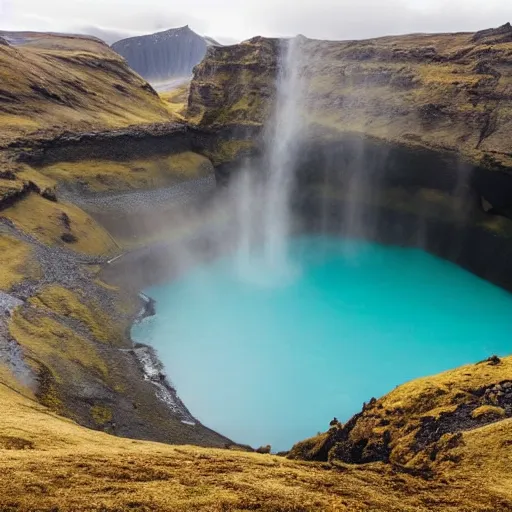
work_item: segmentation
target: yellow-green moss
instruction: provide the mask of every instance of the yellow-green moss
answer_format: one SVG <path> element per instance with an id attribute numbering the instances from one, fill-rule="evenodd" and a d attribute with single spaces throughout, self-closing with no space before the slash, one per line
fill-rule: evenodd
<path id="1" fill-rule="evenodd" d="M 118 249 L 112 237 L 88 215 L 82 210 L 75 206 L 68 203 L 58 203 L 47 200 L 36 193 L 32 193 L 4 211 L 0 214 L 9 219 L 21 230 L 28 234 L 32 235 L 40 241 L 49 245 L 57 245 L 88 254 L 99 255 L 107 255 L 114 254 Z M 68 231 L 76 237 L 76 243 L 67 244 L 61 239 L 62 235 Z M 68 230 L 63 221 L 63 213 L 70 219 L 70 229 Z"/>
<path id="2" fill-rule="evenodd" d="M 24 183 L 32 183 L 39 189 L 41 193 L 54 193 L 56 185 L 55 181 L 49 177 L 45 176 L 41 173 L 37 171 L 33 168 L 26 165 L 22 165 L 20 170 L 16 173 L 16 177 Z"/>
<path id="3" fill-rule="evenodd" d="M 9 236 L 0 235 L 0 289 L 4 290 L 8 290 L 14 285 L 22 281 L 27 278 L 34 279 L 40 277 L 40 268 L 32 255 L 32 247 L 27 243 Z"/>
<path id="4" fill-rule="evenodd" d="M 122 338 L 122 333 L 117 329 L 113 327 L 115 324 L 98 306 L 93 304 L 83 296 L 57 285 L 47 285 L 36 296 L 31 298 L 29 302 L 36 307 L 42 307 L 60 315 L 72 318 L 81 322 L 88 327 L 92 335 L 99 341 L 106 343 L 115 344 L 119 343 Z"/>
<path id="5" fill-rule="evenodd" d="M 189 82 L 187 84 L 168 92 L 163 92 L 159 94 L 164 103 L 169 113 L 178 120 L 184 120 L 187 112 L 187 106 L 189 90 Z"/>
<path id="6" fill-rule="evenodd" d="M 18 309 L 13 314 L 9 322 L 9 330 L 14 339 L 19 343 L 30 359 L 41 363 L 48 368 L 57 383 L 63 380 L 59 376 L 73 371 L 73 365 L 78 365 L 103 377 L 108 377 L 108 367 L 99 354 L 94 345 L 67 327 L 50 317 L 35 311 Z"/>
<path id="7" fill-rule="evenodd" d="M 59 396 L 55 383 L 51 382 L 46 386 L 44 390 L 39 392 L 38 398 L 39 402 L 46 407 L 55 412 L 60 413 L 64 412 L 64 406 L 62 401 Z"/>
<path id="8" fill-rule="evenodd" d="M 42 168 L 41 173 L 59 182 L 80 183 L 86 185 L 90 191 L 97 192 L 115 191 L 157 188 L 177 183 L 185 180 L 203 177 L 212 172 L 211 165 L 207 158 L 190 151 L 186 151 L 171 155 L 123 161 L 99 160 L 83 160 L 76 162 L 61 162 Z"/>
<path id="9" fill-rule="evenodd" d="M 472 418 L 477 419 L 483 417 L 488 417 L 503 418 L 507 415 L 504 409 L 500 407 L 486 405 L 476 408 L 472 413 Z"/>
<path id="10" fill-rule="evenodd" d="M 112 420 L 113 416 L 112 411 L 109 407 L 99 405 L 95 405 L 91 407 L 90 413 L 93 419 L 96 424 L 100 426 L 104 425 Z"/>

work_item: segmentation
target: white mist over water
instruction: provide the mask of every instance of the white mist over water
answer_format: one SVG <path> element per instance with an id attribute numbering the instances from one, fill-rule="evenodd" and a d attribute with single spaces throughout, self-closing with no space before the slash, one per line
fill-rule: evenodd
<path id="1" fill-rule="evenodd" d="M 301 47 L 304 39 L 300 36 L 281 43 L 279 66 L 276 87 L 275 107 L 264 134 L 264 155 L 260 169 L 251 168 L 247 165 L 240 172 L 233 186 L 235 201 L 235 210 L 238 223 L 237 251 L 238 257 L 238 269 L 243 277 L 255 278 L 254 272 L 262 275 L 256 276 L 258 282 L 265 273 L 265 281 L 288 277 L 293 271 L 293 266 L 289 260 L 288 251 L 288 241 L 292 230 L 291 199 L 294 183 L 294 175 L 304 123 L 302 117 L 303 107 L 305 99 L 303 70 L 304 65 Z"/>

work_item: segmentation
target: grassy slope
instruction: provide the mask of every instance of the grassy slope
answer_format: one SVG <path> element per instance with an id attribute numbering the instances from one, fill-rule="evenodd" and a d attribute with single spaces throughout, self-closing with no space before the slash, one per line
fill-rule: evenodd
<path id="1" fill-rule="evenodd" d="M 400 386 L 382 398 L 365 404 L 363 411 L 347 424 L 333 427 L 326 433 L 297 444 L 291 451 L 291 457 L 308 460 L 388 460 L 393 464 L 409 471 L 426 472 L 438 471 L 439 466 L 459 471 L 460 453 L 467 454 L 470 449 L 466 439 L 472 439 L 471 449 L 476 448 L 478 442 L 487 441 L 477 448 L 477 454 L 485 450 L 486 443 L 494 445 L 495 463 L 509 468 L 507 479 L 500 473 L 494 473 L 493 478 L 503 478 L 509 493 L 512 492 L 511 470 L 512 466 L 512 452 L 507 448 L 512 440 L 512 420 L 499 421 L 512 416 L 512 356 L 498 360 L 493 360 L 465 366 L 430 377 L 420 378 Z M 500 422 L 499 428 L 484 426 Z M 478 431 L 488 432 L 479 438 Z"/>
<path id="2" fill-rule="evenodd" d="M 1 216 L 12 221 L 17 228 L 24 232 L 33 236 L 40 241 L 48 245 L 66 247 L 81 253 L 93 255 L 111 255 L 117 252 L 118 248 L 111 236 L 80 208 L 68 203 L 50 201 L 35 193 L 30 193 L 29 195 L 2 212 Z M 66 232 L 76 237 L 76 241 L 68 244 L 61 238 Z M 66 215 L 69 220 L 69 229 L 66 225 L 63 215 Z"/>
<path id="3" fill-rule="evenodd" d="M 94 39 L 42 35 L 33 37 L 23 46 L 0 46 L 0 122 L 2 129 L 0 136 L 0 144 L 35 133 L 58 134 L 64 131 L 82 131 L 111 129 L 132 125 L 169 121 L 173 119 L 158 96 L 144 80 L 128 68 L 123 59 L 104 44 Z"/>
<path id="4" fill-rule="evenodd" d="M 185 120 L 190 84 L 188 83 L 171 91 L 159 93 L 160 97 L 170 114 L 181 120 Z"/>
<path id="5" fill-rule="evenodd" d="M 18 239 L 0 234 L 0 290 L 8 290 L 14 285 L 28 278 L 36 278 L 40 276 L 39 268 L 37 263 L 34 258 L 32 249 L 30 245 Z"/>
<path id="6" fill-rule="evenodd" d="M 511 443 L 512 420 L 505 420 L 464 434 L 464 443 L 455 449 L 460 461 L 456 464 L 444 461 L 436 464 L 434 477 L 427 480 L 394 470 L 391 466 L 380 463 L 357 466 L 338 464 L 330 465 L 292 461 L 277 457 L 231 451 L 170 446 L 113 437 L 86 429 L 55 415 L 34 401 L 31 393 L 14 382 L 0 369 L 0 407 L 4 413 L 0 417 L 0 463 L 4 471 L 0 472 L 0 507 L 4 510 L 127 510 L 248 510 L 289 511 L 315 510 L 443 511 L 504 511 L 512 508 L 512 453 L 507 447 Z M 95 413 L 101 418 L 102 410 Z"/>

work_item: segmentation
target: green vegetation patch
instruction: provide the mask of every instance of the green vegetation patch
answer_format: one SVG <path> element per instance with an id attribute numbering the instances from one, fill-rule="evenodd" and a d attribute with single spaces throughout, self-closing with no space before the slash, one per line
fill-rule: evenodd
<path id="1" fill-rule="evenodd" d="M 95 339 L 104 343 L 113 344 L 117 344 L 121 342 L 122 338 L 122 332 L 112 326 L 116 324 L 102 311 L 98 305 L 93 304 L 78 292 L 73 292 L 67 289 L 57 285 L 50 285 L 45 287 L 34 297 L 29 300 L 33 306 L 45 308 L 61 316 L 72 318 L 86 325 Z"/>
<path id="2" fill-rule="evenodd" d="M 112 237 L 88 215 L 81 209 L 69 203 L 59 203 L 48 200 L 35 193 L 31 193 L 1 213 L 0 215 L 12 221 L 22 231 L 33 236 L 40 241 L 49 245 L 55 245 L 68 248 L 82 253 L 94 255 L 109 255 L 115 253 L 118 249 Z"/>
<path id="3" fill-rule="evenodd" d="M 61 162 L 42 168 L 41 173 L 59 182 L 73 184 L 79 183 L 91 192 L 102 192 L 147 189 L 152 189 L 170 185 L 191 179 L 195 179 L 209 175 L 212 171 L 211 165 L 207 158 L 191 151 L 185 151 L 173 155 L 161 156 L 123 161 L 103 160 L 90 159 L 77 162 Z"/>
<path id="4" fill-rule="evenodd" d="M 15 311 L 9 323 L 9 330 L 14 339 L 19 343 L 29 358 L 38 368 L 41 364 L 50 371 L 52 377 L 56 383 L 60 383 L 75 375 L 76 379 L 83 371 L 96 373 L 99 378 L 106 378 L 108 374 L 108 367 L 93 344 L 53 318 L 33 309 L 22 308 Z"/>

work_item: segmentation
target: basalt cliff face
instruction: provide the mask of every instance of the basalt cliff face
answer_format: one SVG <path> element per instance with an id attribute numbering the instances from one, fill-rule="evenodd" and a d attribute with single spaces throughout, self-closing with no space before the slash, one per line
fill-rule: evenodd
<path id="1" fill-rule="evenodd" d="M 141 287 L 164 277 L 172 263 L 167 246 L 190 237 L 206 253 L 209 243 L 197 235 L 208 224 L 198 207 L 184 215 L 174 205 L 192 185 L 202 184 L 198 201 L 203 208 L 213 193 L 214 175 L 221 184 L 234 172 L 241 158 L 259 158 L 262 128 L 272 113 L 281 41 L 259 38 L 231 47 L 211 48 L 194 73 L 186 107 L 184 89 L 161 98 L 111 50 L 96 39 L 39 34 L 12 34 L 0 44 L 0 408 L 0 463 L 0 508 L 7 510 L 264 510 L 503 511 L 512 509 L 512 382 L 510 358 L 496 358 L 400 386 L 382 399 L 369 399 L 362 412 L 343 424 L 334 422 L 327 433 L 295 445 L 288 458 L 240 452 L 241 447 L 197 422 L 180 401 L 151 348 L 132 344 L 128 332 L 132 321 L 151 313 L 153 305 L 137 294 Z M 474 34 L 416 35 L 357 42 L 320 42 L 301 38 L 307 90 L 305 129 L 293 205 L 302 220 L 301 229 L 337 231 L 347 202 L 347 183 L 363 170 L 362 226 L 369 217 L 375 229 L 365 235 L 392 243 L 420 245 L 512 289 L 510 206 L 510 99 L 511 27 L 507 26 Z M 233 448 L 238 451 L 169 446 L 122 438 Z"/>

